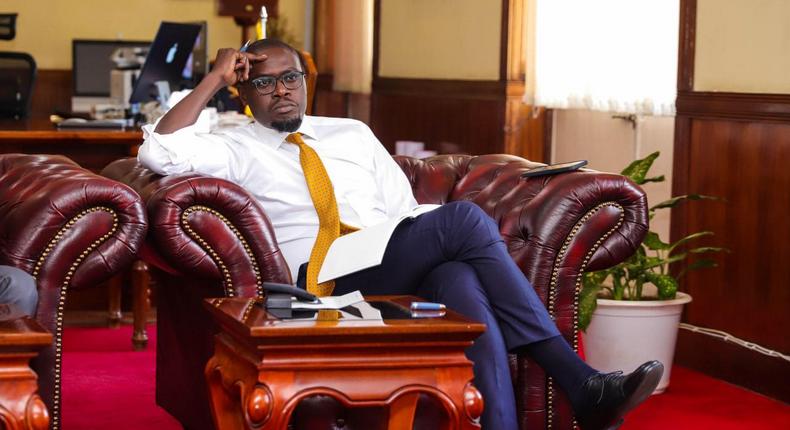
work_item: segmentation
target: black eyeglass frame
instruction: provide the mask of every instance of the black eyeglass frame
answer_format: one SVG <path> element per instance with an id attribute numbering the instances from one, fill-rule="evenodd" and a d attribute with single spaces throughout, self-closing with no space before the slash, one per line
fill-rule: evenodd
<path id="1" fill-rule="evenodd" d="M 296 90 L 304 85 L 306 73 L 301 71 L 288 71 L 276 76 L 266 75 L 257 77 L 248 81 L 250 85 L 254 88 L 259 95 L 263 96 L 271 94 L 276 91 L 278 83 L 282 83 L 285 88 L 291 90 Z M 274 84 L 269 91 L 262 90 L 257 83 L 255 82 L 265 78 L 270 78 L 274 79 Z M 286 82 L 284 78 L 288 77 L 294 75 L 298 75 L 300 78 L 290 83 Z"/>

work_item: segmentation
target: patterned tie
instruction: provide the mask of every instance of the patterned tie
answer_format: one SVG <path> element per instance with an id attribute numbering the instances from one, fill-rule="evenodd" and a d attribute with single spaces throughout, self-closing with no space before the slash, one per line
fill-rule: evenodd
<path id="1" fill-rule="evenodd" d="M 309 260 L 306 277 L 306 284 L 308 292 L 320 296 L 331 295 L 334 287 L 334 280 L 318 284 L 317 280 L 318 274 L 332 242 L 339 236 L 356 230 L 356 228 L 343 224 L 340 220 L 337 204 L 332 184 L 324 166 L 316 152 L 302 140 L 301 133 L 292 133 L 285 140 L 298 146 L 300 150 L 300 160 L 312 200 L 319 218 L 319 230 Z"/>

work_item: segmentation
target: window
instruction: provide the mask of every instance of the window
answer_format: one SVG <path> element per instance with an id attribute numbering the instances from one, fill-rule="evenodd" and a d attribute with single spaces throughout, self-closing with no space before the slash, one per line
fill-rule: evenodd
<path id="1" fill-rule="evenodd" d="M 535 74 L 528 81 L 527 97 L 531 104 L 553 108 L 576 108 L 642 115 L 674 115 L 675 109 L 679 15 L 679 0 L 535 0 L 534 41 L 534 60 L 530 72 Z"/>

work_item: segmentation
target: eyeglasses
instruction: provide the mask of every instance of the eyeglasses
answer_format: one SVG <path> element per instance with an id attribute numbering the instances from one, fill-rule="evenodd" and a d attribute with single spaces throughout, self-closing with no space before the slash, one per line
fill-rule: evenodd
<path id="1" fill-rule="evenodd" d="M 258 94 L 263 96 L 273 93 L 276 89 L 278 81 L 282 82 L 285 88 L 292 90 L 298 89 L 302 86 L 304 79 L 305 72 L 293 71 L 289 71 L 277 77 L 271 76 L 262 76 L 251 80 L 250 84 L 254 86 Z"/>

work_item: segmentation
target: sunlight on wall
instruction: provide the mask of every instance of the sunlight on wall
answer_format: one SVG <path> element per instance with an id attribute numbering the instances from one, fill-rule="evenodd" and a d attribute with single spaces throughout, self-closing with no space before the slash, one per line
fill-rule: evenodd
<path id="1" fill-rule="evenodd" d="M 383 77 L 447 79 L 493 80 L 499 79 L 500 30 L 501 26 L 502 2 L 489 0 L 382 0 L 379 54 L 379 75 Z"/>
<path id="2" fill-rule="evenodd" d="M 784 0 L 698 0 L 697 11 L 694 87 L 695 91 L 721 91 L 767 93 L 790 93 L 790 8 L 790 1 Z"/>
<path id="3" fill-rule="evenodd" d="M 227 46 L 237 46 L 241 38 L 241 30 L 230 17 L 220 17 L 216 15 L 217 6 L 215 0 L 139 0 L 124 2 L 117 2 L 102 0 L 4 0 L 0 5 L 2 12 L 18 12 L 16 38 L 11 41 L 0 41 L 0 49 L 4 50 L 28 52 L 34 57 L 40 69 L 70 69 L 72 64 L 71 51 L 71 39 L 90 39 L 152 40 L 161 21 L 185 22 L 203 20 L 208 21 L 208 49 L 212 59 L 217 49 Z"/>

